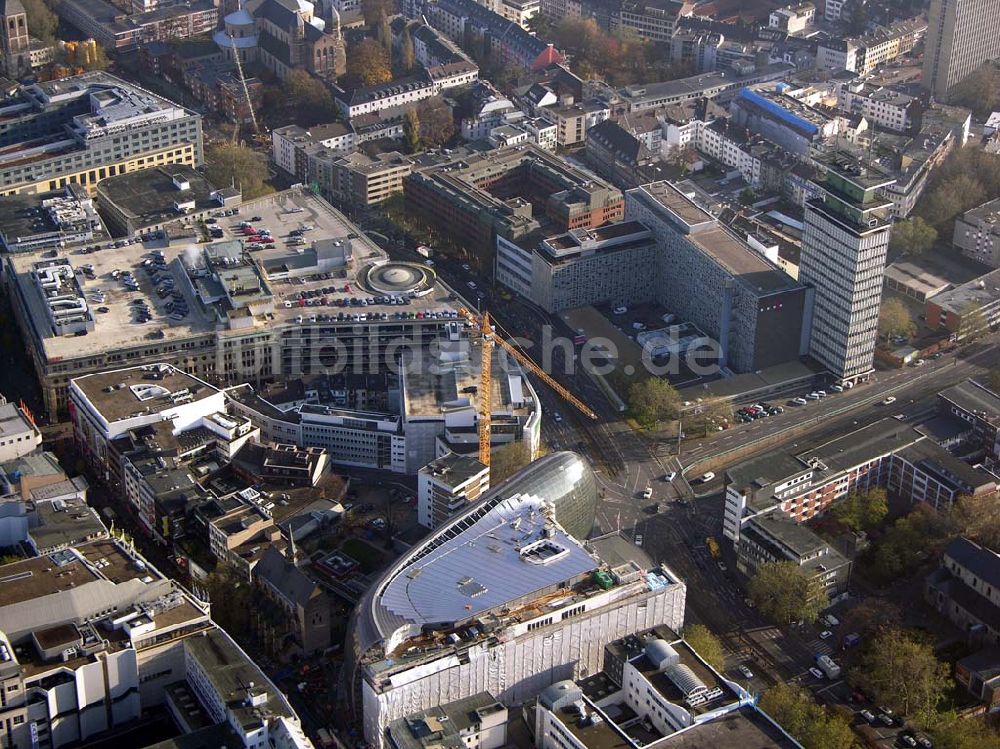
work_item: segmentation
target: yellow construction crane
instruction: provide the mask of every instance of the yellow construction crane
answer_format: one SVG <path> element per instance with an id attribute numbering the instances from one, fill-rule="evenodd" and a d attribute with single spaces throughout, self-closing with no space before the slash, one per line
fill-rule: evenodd
<path id="1" fill-rule="evenodd" d="M 490 466 L 491 430 L 491 382 L 492 354 L 494 345 L 498 345 L 508 353 L 532 374 L 540 379 L 560 396 L 589 418 L 595 420 L 599 417 L 585 404 L 543 370 L 525 353 L 496 333 L 488 312 L 484 313 L 481 319 L 473 312 L 462 307 L 459 312 L 473 327 L 480 331 L 482 337 L 481 370 L 479 389 L 479 459 L 484 465 Z"/>

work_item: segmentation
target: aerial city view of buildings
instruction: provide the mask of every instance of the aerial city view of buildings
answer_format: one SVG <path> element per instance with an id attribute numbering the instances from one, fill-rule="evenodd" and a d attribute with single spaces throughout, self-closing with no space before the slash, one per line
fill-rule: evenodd
<path id="1" fill-rule="evenodd" d="M 1000 748 L 1000 9 L 996 0 L 67 0 L 0 0 L 0 749 L 279 749 L 669 749 Z"/>

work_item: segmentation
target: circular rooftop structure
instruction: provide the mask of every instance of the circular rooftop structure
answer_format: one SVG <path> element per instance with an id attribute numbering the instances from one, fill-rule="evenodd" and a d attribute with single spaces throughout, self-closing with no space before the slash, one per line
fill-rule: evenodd
<path id="1" fill-rule="evenodd" d="M 421 296 L 432 291 L 436 280 L 436 273 L 429 267 L 418 263 L 395 261 L 370 265 L 362 269 L 359 278 L 363 286 L 370 291 L 381 295 L 398 296 Z"/>

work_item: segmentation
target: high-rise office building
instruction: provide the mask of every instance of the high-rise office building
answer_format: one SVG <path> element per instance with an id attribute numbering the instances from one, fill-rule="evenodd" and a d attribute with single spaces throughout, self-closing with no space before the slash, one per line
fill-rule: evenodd
<path id="1" fill-rule="evenodd" d="M 885 265 L 891 228 L 888 210 L 891 203 L 879 194 L 880 190 L 894 183 L 895 179 L 874 165 L 863 165 L 849 154 L 838 152 L 820 158 L 827 168 L 822 197 L 807 202 L 799 274 L 799 281 L 815 287 L 815 295 L 809 353 L 841 380 L 852 382 L 866 378 L 872 372 Z"/>
<path id="2" fill-rule="evenodd" d="M 946 100 L 951 89 L 966 78 L 986 61 L 1000 57 L 1000 14 L 995 0 L 932 0 L 929 15 L 929 22 L 922 80 L 924 87 L 940 100 Z"/>

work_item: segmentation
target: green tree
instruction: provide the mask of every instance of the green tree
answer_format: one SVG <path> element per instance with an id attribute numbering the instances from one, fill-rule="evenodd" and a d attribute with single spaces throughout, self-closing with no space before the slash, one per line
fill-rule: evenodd
<path id="1" fill-rule="evenodd" d="M 974 72 L 967 78 L 953 87 L 949 96 L 949 102 L 971 109 L 977 118 L 984 119 L 992 112 L 1000 109 L 1000 66 L 993 62 L 988 62 Z"/>
<path id="2" fill-rule="evenodd" d="M 383 12 L 379 14 L 376 25 L 376 37 L 385 49 L 387 54 L 391 57 L 392 47 L 392 36 L 387 15 Z"/>
<path id="3" fill-rule="evenodd" d="M 376 39 L 364 39 L 351 47 L 347 56 L 347 70 L 345 78 L 345 82 L 348 87 L 357 87 L 377 85 L 392 80 L 392 74 L 389 58 L 385 48 Z"/>
<path id="4" fill-rule="evenodd" d="M 918 720 L 932 718 L 949 684 L 949 668 L 935 657 L 932 645 L 917 639 L 908 631 L 898 628 L 886 628 L 867 641 L 863 648 L 861 657 L 849 673 L 849 681 L 854 685 L 863 687 L 881 703 Z"/>
<path id="5" fill-rule="evenodd" d="M 492 449 L 490 459 L 490 485 L 496 485 L 514 474 L 530 462 L 530 456 L 528 445 L 522 441 L 514 441 Z"/>
<path id="6" fill-rule="evenodd" d="M 400 47 L 400 70 L 403 75 L 409 74 L 414 68 L 416 64 L 414 46 L 412 36 L 408 25 L 403 32 Z"/>
<path id="7" fill-rule="evenodd" d="M 875 488 L 867 491 L 853 492 L 833 506 L 832 513 L 839 522 L 851 530 L 856 531 L 868 531 L 878 526 L 888 514 L 888 505 L 887 492 L 881 488 Z"/>
<path id="8" fill-rule="evenodd" d="M 857 745 L 849 723 L 847 719 L 817 704 L 809 693 L 802 688 L 780 683 L 764 692 L 760 701 L 760 708 L 777 722 L 807 749 L 851 749 Z"/>
<path id="9" fill-rule="evenodd" d="M 917 330 L 911 314 L 905 303 L 894 297 L 883 300 L 879 314 L 879 332 L 886 337 L 904 336 L 909 338 Z"/>
<path id="10" fill-rule="evenodd" d="M 756 195 L 750 187 L 746 187 L 740 192 L 739 199 L 741 204 L 747 206 L 751 205 L 756 199 Z"/>
<path id="11" fill-rule="evenodd" d="M 29 34 L 45 42 L 50 43 L 55 41 L 58 24 L 58 17 L 43 0 L 21 0 L 25 11 Z"/>
<path id="12" fill-rule="evenodd" d="M 925 504 L 919 504 L 909 514 L 897 519 L 869 553 L 867 559 L 870 563 L 870 572 L 876 577 L 888 582 L 910 571 L 926 560 L 939 554 L 947 543 L 956 536 L 955 524 L 948 521 L 948 516 L 935 511 Z"/>
<path id="13" fill-rule="evenodd" d="M 778 624 L 787 624 L 801 620 L 813 622 L 817 619 L 819 611 L 827 605 L 827 597 L 821 582 L 817 577 L 809 575 L 798 565 L 790 561 L 779 561 L 762 564 L 750 580 L 748 590 L 750 598 L 764 616 Z"/>
<path id="14" fill-rule="evenodd" d="M 987 188 L 974 174 L 964 173 L 948 178 L 935 187 L 930 193 L 927 201 L 922 205 L 922 212 L 928 222 L 940 232 L 947 236 L 952 223 L 957 215 L 972 207 L 982 204 L 986 200 Z"/>
<path id="15" fill-rule="evenodd" d="M 550 36 L 553 28 L 551 23 L 543 14 L 539 13 L 529 19 L 526 24 L 527 30 L 534 34 L 538 37 L 544 39 Z"/>
<path id="16" fill-rule="evenodd" d="M 394 13 L 394 0 L 362 0 L 361 5 L 362 14 L 366 25 L 369 29 L 376 29 L 380 16 L 388 17 Z"/>
<path id="17" fill-rule="evenodd" d="M 403 133 L 404 145 L 407 153 L 414 153 L 420 150 L 421 142 L 421 138 L 420 134 L 421 126 L 417 112 L 415 108 L 410 108 L 405 112 L 403 127 Z"/>
<path id="18" fill-rule="evenodd" d="M 297 124 L 306 127 L 335 120 L 337 112 L 331 93 L 324 83 L 303 69 L 295 69 L 290 72 L 278 91 L 284 106 L 291 107 Z"/>
<path id="19" fill-rule="evenodd" d="M 273 188 L 264 181 L 268 173 L 266 159 L 264 155 L 246 146 L 227 143 L 216 143 L 207 146 L 205 156 L 206 164 L 205 173 L 210 182 L 219 187 L 227 187 L 234 184 L 242 190 L 244 199 L 252 199 L 272 192 Z"/>
<path id="20" fill-rule="evenodd" d="M 933 247 L 938 238 L 938 231 L 921 216 L 915 216 L 908 219 L 895 222 L 892 227 L 891 233 L 890 248 L 895 252 L 906 253 L 917 256 L 925 254 Z"/>
<path id="21" fill-rule="evenodd" d="M 891 627 L 898 627 L 902 621 L 902 613 L 896 605 L 884 599 L 875 597 L 866 597 L 842 615 L 841 624 L 841 632 L 848 633 L 856 633 L 867 639 L 883 629 Z"/>
<path id="22" fill-rule="evenodd" d="M 723 671 L 725 664 L 725 658 L 721 642 L 713 632 L 703 625 L 695 624 L 684 628 L 684 639 L 690 647 L 694 649 L 701 657 L 707 663 L 718 671 Z"/>
<path id="23" fill-rule="evenodd" d="M 417 115 L 420 127 L 420 140 L 422 145 L 427 148 L 439 146 L 448 142 L 455 134 L 454 116 L 451 109 L 442 97 L 436 96 L 422 100 L 417 106 Z"/>
<path id="24" fill-rule="evenodd" d="M 680 398 L 673 386 L 665 379 L 650 377 L 632 385 L 628 392 L 628 408 L 630 416 L 636 420 L 641 426 L 648 428 L 677 417 L 679 410 Z"/>
<path id="25" fill-rule="evenodd" d="M 1000 736 L 980 717 L 961 717 L 953 713 L 947 713 L 937 717 L 929 731 L 935 747 L 939 749 L 1000 749 Z"/>

